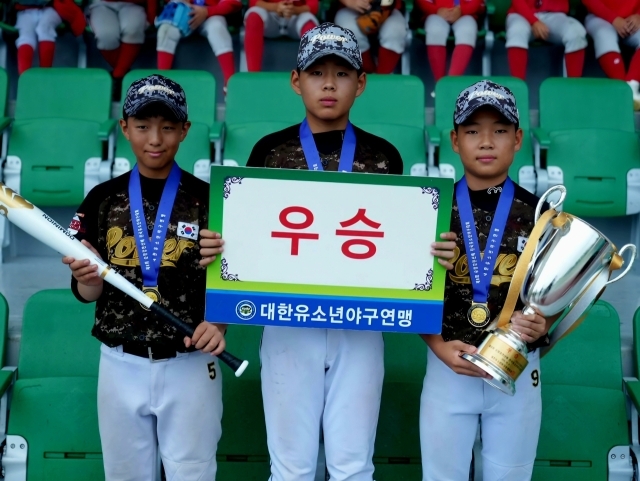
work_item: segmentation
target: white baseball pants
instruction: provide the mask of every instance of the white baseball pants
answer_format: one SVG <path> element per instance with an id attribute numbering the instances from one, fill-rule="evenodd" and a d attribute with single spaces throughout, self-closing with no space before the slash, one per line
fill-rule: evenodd
<path id="1" fill-rule="evenodd" d="M 89 6 L 89 21 L 96 38 L 97 48 L 101 50 L 113 50 L 118 48 L 121 42 L 129 44 L 144 44 L 145 30 L 147 24 L 146 11 L 142 6 L 127 2 L 111 2 L 99 1 Z"/>
<path id="2" fill-rule="evenodd" d="M 541 12 L 535 14 L 537 18 L 545 24 L 549 29 L 549 36 L 547 41 L 554 44 L 565 46 L 565 53 L 572 53 L 583 49 L 587 47 L 586 31 L 582 24 L 577 20 L 563 13 L 553 12 Z M 513 47 L 527 49 L 530 41 L 534 39 L 531 26 L 527 20 L 522 16 L 516 13 L 512 13 L 507 16 L 506 25 L 506 47 L 509 48 Z"/>
<path id="3" fill-rule="evenodd" d="M 454 23 L 450 24 L 443 18 L 438 15 L 433 14 L 428 16 L 425 22 L 426 45 L 442 46 L 446 46 L 448 35 L 452 29 L 455 40 L 455 45 L 467 45 L 475 47 L 477 38 L 477 23 L 476 19 L 469 15 L 462 16 Z"/>
<path id="4" fill-rule="evenodd" d="M 254 13 L 260 16 L 263 21 L 264 27 L 264 36 L 267 38 L 276 38 L 282 36 L 287 36 L 294 39 L 300 39 L 303 26 L 310 21 L 318 25 L 318 20 L 312 13 L 307 12 L 287 18 L 281 17 L 274 12 L 270 12 L 261 7 L 254 6 L 248 9 L 245 15 L 245 21 L 249 14 Z"/>
<path id="5" fill-rule="evenodd" d="M 216 475 L 216 448 L 221 435 L 222 401 L 222 378 L 217 358 L 201 352 L 186 353 L 165 361 L 152 362 L 148 359 L 123 353 L 121 347 L 112 348 L 102 345 L 101 350 L 98 387 L 98 415 L 106 481 L 149 481 L 155 479 L 157 450 L 159 446 L 167 481 L 189 481 L 214 480 Z"/>
<path id="6" fill-rule="evenodd" d="M 25 45 L 29 45 L 35 50 L 38 42 L 43 41 L 55 41 L 57 36 L 56 29 L 62 22 L 61 18 L 55 10 L 51 7 L 24 10 L 17 13 L 16 27 L 19 31 L 19 35 L 16 41 L 16 48 Z"/>
<path id="7" fill-rule="evenodd" d="M 640 30 L 624 39 L 620 38 L 617 32 L 612 24 L 605 20 L 592 14 L 588 14 L 585 20 L 585 26 L 587 31 L 594 41 L 596 59 L 607 53 L 614 52 L 620 53 L 619 41 L 623 42 L 627 45 L 637 50 L 640 46 Z"/>
<path id="8" fill-rule="evenodd" d="M 378 332 L 279 327 L 267 326 L 264 330 L 261 348 L 261 378 L 272 475 L 269 481 L 314 481 L 316 469 L 321 427 L 324 435 L 326 462 L 332 481 L 372 481 L 374 469 L 372 461 L 384 372 L 384 351 L 382 334 Z"/>
<path id="9" fill-rule="evenodd" d="M 378 33 L 380 46 L 399 54 L 404 53 L 408 26 L 400 10 L 395 9 L 380 28 Z M 356 37 L 361 53 L 370 50 L 370 43 L 368 38 L 360 29 L 357 23 L 357 19 L 361 14 L 348 8 L 342 8 L 336 14 L 335 19 L 335 23 L 352 31 Z"/>
<path id="10" fill-rule="evenodd" d="M 200 27 L 194 32 L 206 37 L 215 55 L 218 56 L 233 51 L 232 39 L 227 27 L 227 22 L 225 16 L 215 15 L 206 19 Z M 157 51 L 167 52 L 174 55 L 179 42 L 182 37 L 180 30 L 171 24 L 166 23 L 159 26 L 157 34 Z"/>
<path id="11" fill-rule="evenodd" d="M 483 481 L 526 481 L 531 479 L 536 453 L 541 420 L 540 364 L 538 351 L 529 354 L 527 367 L 516 382 L 516 394 L 512 398 L 478 378 L 456 374 L 429 349 L 426 374 L 421 398 L 420 421 L 420 432 L 423 470 L 423 481 L 467 481 L 478 424 L 481 422 L 483 475 Z"/>

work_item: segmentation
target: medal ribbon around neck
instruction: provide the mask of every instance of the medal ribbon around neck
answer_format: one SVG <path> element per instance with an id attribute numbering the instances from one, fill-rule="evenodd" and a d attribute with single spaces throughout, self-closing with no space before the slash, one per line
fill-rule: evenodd
<path id="1" fill-rule="evenodd" d="M 464 176 L 456 187 L 456 196 L 461 222 L 462 231 L 466 250 L 470 274 L 470 279 L 473 289 L 473 310 L 476 305 L 488 313 L 486 305 L 495 263 L 498 255 L 504 231 L 514 196 L 515 189 L 512 181 L 508 177 L 502 189 L 483 255 L 481 258 L 480 250 L 466 178 Z M 490 322 L 488 314 L 482 321 Z M 470 316 L 470 322 L 474 323 Z"/>
<path id="2" fill-rule="evenodd" d="M 130 212 L 143 279 L 143 286 L 157 289 L 159 272 L 166 234 L 173 206 L 180 183 L 181 171 L 175 162 L 165 184 L 160 201 L 151 237 L 148 237 L 148 228 L 144 213 L 139 171 L 137 165 L 132 169 L 129 184 Z"/>
<path id="3" fill-rule="evenodd" d="M 312 133 L 306 118 L 300 125 L 299 133 L 301 144 L 309 170 L 318 171 L 324 171 L 321 161 Z M 355 156 L 356 140 L 355 132 L 352 124 L 348 121 L 344 137 L 340 157 L 338 172 L 352 172 L 353 165 Z"/>

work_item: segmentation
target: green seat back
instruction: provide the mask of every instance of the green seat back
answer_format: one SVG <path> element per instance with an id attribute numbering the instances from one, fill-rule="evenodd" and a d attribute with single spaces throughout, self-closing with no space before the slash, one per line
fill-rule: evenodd
<path id="1" fill-rule="evenodd" d="M 305 115 L 305 109 L 301 98 L 293 92 L 289 80 L 289 74 L 285 73 L 262 72 L 260 73 L 238 73 L 231 77 L 228 84 L 228 91 L 226 101 L 224 159 L 234 161 L 241 166 L 245 165 L 256 142 L 266 135 L 278 131 L 302 121 Z"/>
<path id="2" fill-rule="evenodd" d="M 357 99 L 351 111 L 350 118 L 353 124 L 366 131 L 383 138 L 393 144 L 401 154 L 404 166 L 404 174 L 410 174 L 412 166 L 424 167 L 419 171 L 423 172 L 426 161 L 425 138 L 424 83 L 416 76 L 374 75 L 368 75 L 365 92 Z"/>
<path id="3" fill-rule="evenodd" d="M 0 292 L 0 360 L 3 368 L 6 364 L 7 360 L 7 356 L 6 352 L 7 350 L 8 330 L 9 308 L 8 303 L 5 298 Z"/>
<path id="4" fill-rule="evenodd" d="M 47 69 L 30 69 L 19 77 L 15 116 L 10 137 L 8 155 L 17 157 L 21 162 L 20 193 L 35 204 L 43 206 L 76 206 L 84 199 L 84 180 L 85 162 L 91 158 L 102 159 L 102 144 L 97 135 L 101 124 L 109 118 L 111 83 L 109 74 L 101 69 L 51 68 Z"/>
<path id="5" fill-rule="evenodd" d="M 546 161 L 548 169 L 558 168 L 562 170 L 562 182 L 567 188 L 567 197 L 563 209 L 576 215 L 603 216 L 619 216 L 627 214 L 627 175 L 631 169 L 640 168 L 640 153 L 635 132 L 632 97 L 629 88 L 624 82 L 606 79 L 563 79 L 556 78 L 544 80 L 540 89 L 540 125 L 549 135 L 551 140 Z"/>
<path id="6" fill-rule="evenodd" d="M 634 367 L 634 373 L 636 377 L 640 379 L 640 341 L 640 308 L 638 308 L 634 314 L 633 323 L 633 337 L 634 355 L 633 359 Z"/>
<path id="7" fill-rule="evenodd" d="M 215 77 L 208 72 L 202 71 L 176 70 L 170 70 L 160 72 L 181 85 L 185 92 L 187 99 L 189 119 L 192 125 L 187 137 L 182 143 L 176 156 L 177 163 L 185 170 L 193 174 L 195 162 L 199 160 L 211 160 L 211 147 L 209 139 L 209 131 L 216 119 L 216 84 Z M 127 158 L 132 168 L 136 160 L 130 145 L 118 126 L 118 135 L 116 147 L 116 158 Z M 129 87 L 134 81 L 159 72 L 155 70 L 141 70 L 130 71 L 123 79 L 123 85 L 122 98 L 124 98 Z"/>
<path id="8" fill-rule="evenodd" d="M 8 75 L 5 69 L 0 68 L 0 117 L 4 116 L 6 112 L 7 101 L 8 95 Z"/>
<path id="9" fill-rule="evenodd" d="M 27 471 L 28 481 L 81 480 L 104 480 L 104 475 L 97 417 L 97 383 L 99 352 L 99 344 L 90 334 L 94 319 L 94 304 L 80 304 L 69 290 L 46 290 L 34 294 L 25 304 L 17 381 L 14 387 L 8 430 L 8 434 L 25 437 L 28 445 Z"/>
<path id="10" fill-rule="evenodd" d="M 461 91 L 485 77 L 467 76 L 448 76 L 441 79 L 436 85 L 435 124 L 441 132 L 439 155 L 439 165 L 452 165 L 455 170 L 455 181 L 459 180 L 464 175 L 463 167 L 458 154 L 451 149 L 450 133 L 453 128 L 453 114 L 457 97 Z M 518 182 L 520 168 L 534 165 L 532 144 L 530 138 L 529 101 L 528 87 L 524 81 L 513 77 L 491 77 L 491 80 L 508 88 L 514 93 L 520 115 L 520 126 L 523 131 L 523 140 L 521 149 L 516 154 L 512 165 L 509 171 L 511 178 Z"/>
<path id="11" fill-rule="evenodd" d="M 384 333 L 385 372 L 380 413 L 378 423 L 374 453 L 375 477 L 376 481 L 420 480 L 422 472 L 419 433 L 420 398 L 426 369 L 427 349 L 423 340 L 416 335 Z"/>
<path id="12" fill-rule="evenodd" d="M 534 481 L 593 481 L 607 479 L 607 455 L 612 446 L 629 444 L 625 398 L 622 388 L 621 346 L 619 317 L 611 305 L 600 300 L 592 308 L 587 317 L 577 329 L 559 343 L 541 362 L 542 423 L 533 478 Z"/>
<path id="13" fill-rule="evenodd" d="M 237 356 L 249 361 L 249 366 L 241 378 L 236 378 L 226 367 L 222 367 L 223 385 L 223 397 L 224 415 L 222 421 L 222 436 L 217 449 L 218 470 L 216 477 L 217 481 L 264 481 L 270 477 L 270 465 L 262 400 L 259 351 L 262 333 L 262 328 L 252 326 L 230 325 L 225 337 L 230 350 Z"/>
<path id="14" fill-rule="evenodd" d="M 490 2 L 495 8 L 495 12 L 489 17 L 489 21 L 490 29 L 495 32 L 498 33 L 505 31 L 506 20 L 507 12 L 511 5 L 511 0 L 491 0 Z"/>

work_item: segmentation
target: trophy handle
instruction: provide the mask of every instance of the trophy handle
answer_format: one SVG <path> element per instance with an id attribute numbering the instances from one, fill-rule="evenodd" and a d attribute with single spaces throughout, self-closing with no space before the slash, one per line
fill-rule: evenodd
<path id="1" fill-rule="evenodd" d="M 561 213 L 561 209 L 557 208 L 562 205 L 566 197 L 566 188 L 562 185 L 555 185 L 547 190 L 541 197 L 537 205 L 535 213 L 535 223 L 539 220 L 541 214 L 541 210 L 544 204 L 551 195 L 556 192 L 560 192 L 560 199 L 556 202 L 549 202 L 550 209 L 554 209 Z"/>
<path id="2" fill-rule="evenodd" d="M 607 286 L 623 278 L 630 271 L 633 266 L 636 256 L 636 246 L 632 244 L 625 245 L 619 250 L 618 255 L 623 256 L 625 251 L 630 250 L 632 253 L 627 266 L 623 272 L 619 274 L 616 278 L 610 280 L 604 285 Z"/>

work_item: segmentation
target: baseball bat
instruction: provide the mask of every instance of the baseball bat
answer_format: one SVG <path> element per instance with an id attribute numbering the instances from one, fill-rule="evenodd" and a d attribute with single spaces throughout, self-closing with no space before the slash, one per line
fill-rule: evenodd
<path id="1" fill-rule="evenodd" d="M 90 263 L 97 266 L 101 278 L 137 301 L 188 337 L 192 337 L 194 333 L 194 327 L 186 323 L 158 304 L 114 270 L 105 262 L 44 212 L 0 182 L 0 214 L 4 215 L 7 219 L 30 235 L 52 248 L 64 256 L 69 256 L 79 260 L 88 259 Z M 240 359 L 225 351 L 217 357 L 232 369 L 237 377 L 241 376 L 248 365 L 248 361 Z"/>

